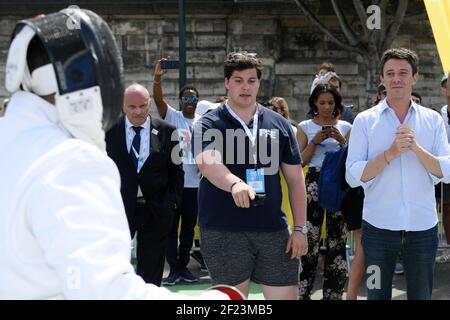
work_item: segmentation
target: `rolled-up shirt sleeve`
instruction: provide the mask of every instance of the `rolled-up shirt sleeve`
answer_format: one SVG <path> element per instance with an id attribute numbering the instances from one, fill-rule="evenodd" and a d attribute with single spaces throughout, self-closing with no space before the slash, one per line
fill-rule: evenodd
<path id="1" fill-rule="evenodd" d="M 436 127 L 434 143 L 433 148 L 433 153 L 436 157 L 439 162 L 441 170 L 443 175 L 442 178 L 439 178 L 430 173 L 429 174 L 434 184 L 441 182 L 450 183 L 450 148 L 446 133 L 445 126 L 441 118 Z"/>
<path id="2" fill-rule="evenodd" d="M 371 185 L 374 179 L 372 179 L 366 182 L 361 181 L 363 173 L 368 161 L 368 141 L 367 132 L 364 119 L 357 116 L 354 122 L 350 135 L 347 159 L 346 162 L 346 181 L 353 188 L 361 186 L 366 189 Z"/>

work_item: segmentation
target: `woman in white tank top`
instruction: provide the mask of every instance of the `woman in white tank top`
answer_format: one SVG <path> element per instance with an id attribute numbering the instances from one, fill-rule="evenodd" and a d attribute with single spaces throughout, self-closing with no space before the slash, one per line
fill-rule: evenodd
<path id="1" fill-rule="evenodd" d="M 322 223 L 324 218 L 324 209 L 318 204 L 317 191 L 319 173 L 326 151 L 347 143 L 350 134 L 351 124 L 338 119 L 343 109 L 341 97 L 334 87 L 328 84 L 318 84 L 309 97 L 309 105 L 314 114 L 314 119 L 302 121 L 299 125 L 297 136 L 304 166 L 308 166 L 308 172 L 306 176 L 307 199 L 308 254 L 302 257 L 302 271 L 300 275 L 299 295 L 300 299 L 309 300 L 313 286 L 318 263 L 319 251 L 319 243 Z M 347 232 L 344 218 L 341 212 L 330 212 L 326 211 L 326 249 L 323 290 L 324 300 L 335 299 L 342 299 L 345 283 L 347 279 L 346 254 L 346 236 Z"/>

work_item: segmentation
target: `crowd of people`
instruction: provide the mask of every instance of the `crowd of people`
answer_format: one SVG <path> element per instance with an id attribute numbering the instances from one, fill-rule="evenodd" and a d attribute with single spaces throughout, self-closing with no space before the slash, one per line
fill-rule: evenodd
<path id="1" fill-rule="evenodd" d="M 343 300 L 348 279 L 347 299 L 356 299 L 365 275 L 379 277 L 373 286 L 367 285 L 368 299 L 391 299 L 393 274 L 398 263 L 404 268 L 408 299 L 431 299 L 435 262 L 450 262 L 447 252 L 436 258 L 438 242 L 437 206 L 441 207 L 447 240 L 450 244 L 450 118 L 447 104 L 439 113 L 421 106 L 422 97 L 412 90 L 419 78 L 417 54 L 406 48 L 389 49 L 383 54 L 380 65 L 380 79 L 375 104 L 354 117 L 352 106 L 343 104 L 343 80 L 329 61 L 320 66 L 312 82 L 306 119 L 298 123 L 291 119 L 287 101 L 282 97 L 272 97 L 264 103 L 256 102 L 264 68 L 257 55 L 243 51 L 228 53 L 224 62 L 224 95 L 214 102 L 202 101 L 197 87 L 188 84 L 180 90 L 177 108 L 166 103 L 163 92 L 165 70 L 159 59 L 155 64 L 151 94 L 142 84 L 134 83 L 124 89 L 122 61 L 112 34 L 104 21 L 91 11 L 77 9 L 69 14 L 76 14 L 107 46 L 88 43 L 84 28 L 56 39 L 46 39 L 45 27 L 50 23 L 63 23 L 68 14 L 64 11 L 19 23 L 14 32 L 7 60 L 6 88 L 11 94 L 8 104 L 2 104 L 0 124 L 0 176 L 0 215 L 2 219 L 0 247 L 0 298 L 90 298 L 169 299 L 188 298 L 159 287 L 199 281 L 188 267 L 195 240 L 195 226 L 200 228 L 197 257 L 209 274 L 213 285 L 229 285 L 246 298 L 251 282 L 259 284 L 266 299 L 310 300 L 318 269 L 323 268 L 322 297 L 327 300 Z M 318 201 L 319 179 L 327 152 L 348 146 L 345 176 L 353 197 L 337 211 L 325 210 Z M 353 232 L 355 254 L 349 271 L 347 248 L 349 231 Z M 132 237 L 137 239 L 137 260 L 136 273 L 130 261 Z M 205 299 L 224 299 L 230 296 L 212 289 L 199 297 Z M 450 86 L 445 75 L 441 80 L 442 93 L 450 103 Z M 55 48 L 55 40 L 75 44 L 63 54 Z M 66 62 L 66 69 L 55 74 L 56 58 Z M 149 116 L 153 99 L 160 118 Z M 166 260 L 171 272 L 163 278 Z M 26 48 L 20 55 L 16 48 Z"/>

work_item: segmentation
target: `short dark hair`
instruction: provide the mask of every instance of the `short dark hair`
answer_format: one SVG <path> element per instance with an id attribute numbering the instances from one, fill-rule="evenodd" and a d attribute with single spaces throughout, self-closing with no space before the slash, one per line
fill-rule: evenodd
<path id="1" fill-rule="evenodd" d="M 255 53 L 249 53 L 245 51 L 240 52 L 232 52 L 228 54 L 226 59 L 224 63 L 224 75 L 226 79 L 230 79 L 232 73 L 236 70 L 240 71 L 248 69 L 256 69 L 258 79 L 261 79 L 262 71 L 262 65 L 261 61 L 257 58 Z"/>
<path id="2" fill-rule="evenodd" d="M 315 114 L 316 114 L 318 110 L 316 105 L 315 104 L 318 98 L 322 93 L 326 93 L 328 92 L 332 94 L 335 102 L 335 108 L 333 112 L 333 114 L 335 118 L 344 112 L 343 111 L 342 99 L 341 97 L 334 86 L 327 83 L 323 84 L 318 84 L 312 92 L 309 98 L 310 113 Z"/>
<path id="3" fill-rule="evenodd" d="M 199 98 L 199 93 L 198 91 L 194 86 L 190 85 L 187 85 L 183 86 L 179 92 L 179 98 L 181 99 L 183 95 L 184 92 L 190 90 L 194 91 L 196 94 L 197 98 Z"/>
<path id="4" fill-rule="evenodd" d="M 418 55 L 413 51 L 409 49 L 405 48 L 392 48 L 387 50 L 383 53 L 383 54 L 380 65 L 381 69 L 381 75 L 383 75 L 384 67 L 385 63 L 389 60 L 394 59 L 401 60 L 405 60 L 411 65 L 412 69 L 412 73 L 413 75 L 417 73 L 418 72 L 418 68 L 419 60 Z"/>
<path id="5" fill-rule="evenodd" d="M 422 99 L 422 96 L 418 93 L 413 91 L 411 94 L 411 96 L 413 96 L 418 98 L 421 103 Z"/>

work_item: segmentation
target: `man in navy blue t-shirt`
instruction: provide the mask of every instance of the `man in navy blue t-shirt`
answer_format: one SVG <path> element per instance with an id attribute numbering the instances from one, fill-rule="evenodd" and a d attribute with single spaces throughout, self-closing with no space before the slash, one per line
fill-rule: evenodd
<path id="1" fill-rule="evenodd" d="M 225 86 L 228 92 L 228 98 L 223 105 L 205 115 L 197 123 L 194 130 L 192 146 L 199 169 L 203 176 L 199 189 L 199 219 L 202 253 L 214 284 L 226 284 L 235 286 L 248 296 L 250 280 L 260 284 L 266 299 L 298 299 L 298 279 L 299 257 L 307 253 L 306 222 L 306 195 L 300 155 L 295 136 L 288 121 L 278 114 L 255 103 L 260 83 L 262 65 L 253 53 L 240 52 L 229 54 L 224 66 L 225 78 Z M 293 232 L 290 232 L 285 215 L 281 208 L 282 197 L 279 172 L 281 168 L 288 184 L 290 201 L 295 225 Z"/>

